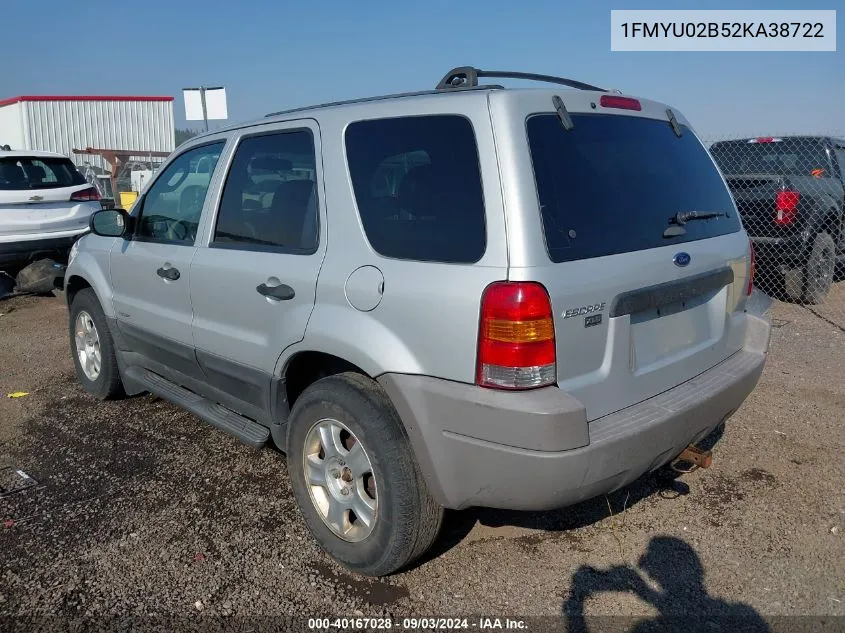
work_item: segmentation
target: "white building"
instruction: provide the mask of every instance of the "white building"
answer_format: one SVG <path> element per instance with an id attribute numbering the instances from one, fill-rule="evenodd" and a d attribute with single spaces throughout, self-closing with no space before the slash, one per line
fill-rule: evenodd
<path id="1" fill-rule="evenodd" d="M 56 152 L 67 156 L 80 166 L 86 163 L 103 168 L 108 168 L 100 156 L 74 154 L 72 150 L 88 148 L 137 151 L 140 159 L 145 152 L 172 152 L 175 147 L 174 132 L 173 97 L 164 96 L 19 96 L 0 100 L 0 146 L 9 145 L 12 150 L 40 150 Z"/>

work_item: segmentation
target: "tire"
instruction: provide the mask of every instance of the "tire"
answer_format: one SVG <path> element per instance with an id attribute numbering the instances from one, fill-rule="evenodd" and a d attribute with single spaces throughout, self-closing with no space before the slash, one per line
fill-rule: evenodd
<path id="1" fill-rule="evenodd" d="M 105 400 L 117 397 L 124 394 L 118 368 L 114 345 L 106 318 L 99 302 L 92 289 L 86 288 L 79 291 L 74 298 L 70 310 L 69 324 L 70 346 L 77 377 L 85 390 L 100 400 Z M 91 349 L 99 349 L 98 371 L 95 376 L 88 372 L 80 357 L 77 334 L 86 339 L 83 343 L 90 354 Z M 92 328 L 95 336 L 91 336 L 91 330 L 79 330 L 82 321 Z M 96 344 L 88 348 L 87 344 L 95 340 Z"/>
<path id="2" fill-rule="evenodd" d="M 834 239 L 827 233 L 819 233 L 814 240 L 810 256 L 804 269 L 804 302 L 811 304 L 817 304 L 822 302 L 829 292 L 833 279 L 836 266 L 836 249 Z"/>
<path id="3" fill-rule="evenodd" d="M 413 455 L 409 441 L 398 415 L 387 396 L 376 382 L 359 374 L 348 372 L 323 378 L 309 386 L 296 400 L 291 414 L 288 444 L 288 467 L 295 496 L 307 526 L 316 540 L 327 553 L 349 570 L 368 576 L 385 576 L 409 565 L 425 553 L 437 538 L 443 520 L 443 509 L 432 498 Z M 340 459 L 325 452 L 323 437 L 315 430 L 328 424 L 335 429 L 338 421 L 351 435 L 341 437 L 344 449 L 353 448 L 356 440 L 360 442 L 372 475 L 368 481 L 365 467 L 352 471 L 353 466 L 362 464 L 359 453 L 356 459 L 350 458 L 349 469 L 342 460 L 339 479 L 337 469 L 331 469 L 332 460 Z M 344 537 L 327 523 L 326 500 L 343 509 L 344 522 L 354 523 Z M 362 486 L 369 494 L 374 519 L 369 527 L 355 516 L 356 495 L 363 497 Z M 327 485 L 312 485 L 305 479 L 309 462 L 317 474 L 322 472 Z M 336 485 L 347 486 L 351 497 L 343 498 L 336 489 Z M 338 451 L 341 460 L 353 454 Z"/>

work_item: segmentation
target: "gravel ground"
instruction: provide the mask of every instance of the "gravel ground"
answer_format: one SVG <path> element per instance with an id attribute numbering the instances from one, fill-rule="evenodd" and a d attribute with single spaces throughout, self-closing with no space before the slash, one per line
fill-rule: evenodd
<path id="1" fill-rule="evenodd" d="M 450 514 L 434 552 L 415 568 L 380 581 L 351 576 L 327 559 L 310 538 L 296 510 L 283 455 L 273 450 L 253 451 L 170 404 L 146 396 L 108 403 L 93 401 L 75 382 L 68 348 L 65 306 L 60 298 L 22 298 L 0 302 L 0 393 L 30 392 L 20 399 L 0 398 L 0 465 L 23 469 L 38 485 L 0 498 L 0 617 L 0 630 L 29 617 L 27 628 L 64 618 L 134 615 L 155 622 L 155 616 L 175 618 L 181 628 L 207 628 L 211 623 L 283 622 L 282 615 L 349 616 L 556 616 L 543 622 L 579 624 L 577 614 L 652 617 L 678 615 L 845 616 L 845 496 L 840 458 L 845 448 L 845 310 L 819 315 L 797 306 L 775 303 L 772 349 L 761 383 L 727 426 L 714 451 L 714 467 L 671 481 L 651 475 L 612 495 L 548 514 L 473 510 Z M 817 629 L 820 620 L 774 619 L 769 624 L 809 622 Z M 845 306 L 844 282 L 835 288 L 835 300 Z M 605 620 L 602 631 L 613 621 L 625 630 L 634 620 Z M 827 622 L 845 626 L 843 617 Z"/>

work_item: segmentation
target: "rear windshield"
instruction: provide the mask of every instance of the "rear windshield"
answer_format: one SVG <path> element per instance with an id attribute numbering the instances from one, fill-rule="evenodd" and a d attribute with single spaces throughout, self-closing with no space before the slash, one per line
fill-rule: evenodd
<path id="1" fill-rule="evenodd" d="M 827 156 L 823 146 L 819 141 L 812 139 L 786 139 L 772 142 L 751 142 L 744 140 L 719 142 L 712 145 L 710 151 L 724 175 L 772 174 L 783 176 L 809 176 L 824 177 L 828 175 Z"/>
<path id="2" fill-rule="evenodd" d="M 26 190 L 59 188 L 84 184 L 87 182 L 69 159 L 60 157 L 30 157 L 12 156 L 0 158 L 0 190 Z"/>
<path id="3" fill-rule="evenodd" d="M 682 137 L 677 137 L 668 122 L 636 117 L 605 115 L 572 115 L 573 129 L 565 130 L 556 114 L 539 114 L 528 117 L 527 131 L 548 253 L 553 262 L 570 261 L 666 246 L 728 234 L 741 229 L 730 194 L 707 152 L 688 128 L 682 125 Z M 686 235 L 668 238 L 662 236 L 676 213 L 688 211 L 728 213 L 727 217 L 690 221 L 685 225 Z"/>

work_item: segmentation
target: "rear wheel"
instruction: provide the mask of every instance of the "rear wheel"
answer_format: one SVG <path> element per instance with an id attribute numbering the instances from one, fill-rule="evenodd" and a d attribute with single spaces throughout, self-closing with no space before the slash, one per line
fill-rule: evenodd
<path id="1" fill-rule="evenodd" d="M 833 238 L 827 233 L 819 233 L 814 240 L 810 256 L 804 270 L 804 301 L 810 304 L 817 304 L 822 302 L 828 294 L 833 280 L 836 264 L 836 248 Z"/>
<path id="2" fill-rule="evenodd" d="M 102 400 L 122 395 L 122 386 L 117 363 L 114 346 L 105 316 L 97 298 L 92 289 L 86 288 L 77 293 L 72 302 L 69 321 L 71 350 L 78 379 L 87 392 Z"/>
<path id="3" fill-rule="evenodd" d="M 344 373 L 321 379 L 310 386 L 298 397 L 291 413 L 288 464 L 295 496 L 309 530 L 325 551 L 350 570 L 369 576 L 387 575 L 411 563 L 429 549 L 436 538 L 442 522 L 443 510 L 431 497 L 413 456 L 407 436 L 390 401 L 376 382 L 360 374 Z"/>

